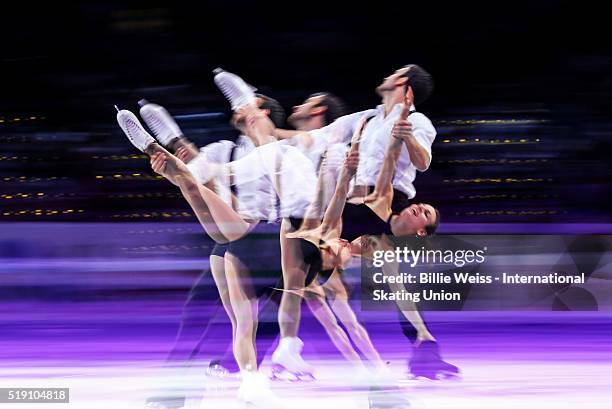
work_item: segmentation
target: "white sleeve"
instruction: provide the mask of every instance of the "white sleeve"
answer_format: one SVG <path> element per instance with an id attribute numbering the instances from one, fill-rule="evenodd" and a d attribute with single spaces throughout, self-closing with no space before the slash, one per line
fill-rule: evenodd
<path id="1" fill-rule="evenodd" d="M 272 142 L 258 147 L 243 157 L 237 160 L 228 163 L 227 167 L 233 178 L 233 184 L 249 183 L 264 177 L 273 175 L 275 171 L 274 165 L 277 163 L 278 158 L 282 156 L 282 149 L 288 148 L 289 146 L 276 142 Z"/>
<path id="2" fill-rule="evenodd" d="M 236 143 L 226 140 L 220 140 L 222 141 L 215 142 L 205 146 L 200 149 L 200 153 L 203 154 L 208 161 L 216 163 L 228 163 L 230 154 Z"/>
<path id="3" fill-rule="evenodd" d="M 235 144 L 231 141 L 224 140 L 212 143 L 201 148 L 199 154 L 186 165 L 198 183 L 203 184 L 207 182 L 218 175 L 218 170 L 216 167 L 212 167 L 211 164 L 224 164 L 228 162 L 231 151 Z"/>
<path id="4" fill-rule="evenodd" d="M 369 110 L 366 110 L 343 116 L 337 119 L 332 123 L 326 126 L 316 130 L 310 131 L 310 133 L 313 138 L 313 142 L 314 146 L 324 143 L 325 147 L 335 143 L 343 143 L 348 144 L 352 138 L 356 125 L 359 121 Z"/>
<path id="5" fill-rule="evenodd" d="M 422 114 L 417 112 L 409 116 L 408 120 L 410 121 L 413 127 L 413 134 L 418 143 L 428 152 L 431 161 L 432 156 L 432 152 L 431 148 L 434 141 L 437 133 L 432 123 L 426 116 Z"/>
<path id="6" fill-rule="evenodd" d="M 315 165 L 319 163 L 320 156 L 331 146 L 338 143 L 343 144 L 348 144 L 352 138 L 356 125 L 367 111 L 363 111 L 344 116 L 339 118 L 331 124 L 319 129 L 308 131 L 311 141 L 306 143 L 304 138 L 299 135 L 294 136 L 296 140 L 293 144 L 305 154 Z"/>
<path id="7" fill-rule="evenodd" d="M 245 156 L 226 165 L 233 177 L 233 183 L 236 184 L 248 183 L 264 177 L 275 184 L 280 171 L 280 176 L 289 181 L 294 180 L 290 183 L 285 183 L 285 185 L 293 185 L 295 189 L 314 189 L 316 184 L 316 175 L 311 161 L 300 151 L 297 148 L 277 143 L 268 143 L 258 147 Z M 307 186 L 299 180 L 307 180 L 312 183 L 312 186 Z"/>
<path id="8" fill-rule="evenodd" d="M 215 176 L 215 172 L 211 172 L 211 169 L 209 165 L 213 163 L 208 161 L 204 153 L 199 153 L 196 157 L 186 164 L 186 166 L 191 173 L 199 184 L 205 184 Z"/>

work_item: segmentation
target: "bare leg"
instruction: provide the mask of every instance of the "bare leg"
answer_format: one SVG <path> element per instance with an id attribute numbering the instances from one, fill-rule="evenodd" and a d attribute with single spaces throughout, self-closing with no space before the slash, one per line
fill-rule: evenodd
<path id="1" fill-rule="evenodd" d="M 252 225 L 242 219 L 242 217 L 229 206 L 213 191 L 204 186 L 197 183 L 193 177 L 189 176 L 179 181 L 179 187 L 183 195 L 192 208 L 201 224 L 207 232 L 216 242 L 218 238 L 224 238 L 225 242 L 230 241 L 234 241 L 244 236 L 250 229 Z"/>
<path id="2" fill-rule="evenodd" d="M 417 345 L 424 341 L 436 341 L 434 337 L 430 332 L 423 320 L 414 302 L 407 300 L 398 300 L 396 302 L 400 310 L 405 317 L 414 327 L 417 331 L 417 336 L 416 345 Z M 383 266 L 383 273 L 387 276 L 395 275 L 398 271 L 398 267 L 397 263 L 388 263 Z M 406 291 L 404 284 L 390 283 L 389 286 L 392 291 Z"/>
<path id="3" fill-rule="evenodd" d="M 211 238 L 219 243 L 236 240 L 244 235 L 252 226 L 245 221 L 213 191 L 197 182 L 184 163 L 157 144 L 153 143 L 146 150 L 151 156 L 151 163 L 153 170 L 162 175 L 178 186 L 185 198 L 192 208 L 201 224 Z"/>
<path id="4" fill-rule="evenodd" d="M 372 343 L 368 333 L 358 320 L 348 301 L 348 294 L 337 272 L 336 271 L 324 286 L 334 294 L 334 299 L 330 302 L 332 309 L 340 320 L 347 330 L 351 338 L 366 357 L 371 362 L 378 367 L 385 367 L 384 363 Z"/>
<path id="5" fill-rule="evenodd" d="M 228 286 L 228 285 L 225 273 L 225 264 L 224 257 L 214 256 L 210 256 L 210 266 L 212 275 L 216 285 L 224 308 L 231 322 L 232 328 L 232 338 L 234 341 L 236 334 L 236 318 L 232 309 Z"/>
<path id="6" fill-rule="evenodd" d="M 281 337 L 297 337 L 301 313 L 301 307 L 302 297 L 294 291 L 301 291 L 305 286 L 305 267 L 301 250 L 299 244 L 299 239 L 290 239 L 285 236 L 287 232 L 294 231 L 289 221 L 285 219 L 282 221 L 280 234 L 281 246 L 281 252 L 284 289 L 289 291 L 283 292 L 279 309 L 279 324 L 281 333 Z"/>
<path id="7" fill-rule="evenodd" d="M 349 362 L 359 367 L 363 366 L 361 359 L 352 346 L 350 341 L 347 335 L 339 325 L 332 311 L 325 300 L 325 294 L 320 285 L 312 283 L 305 292 L 305 296 L 306 302 L 315 317 L 321 324 L 336 347 Z"/>
<path id="8" fill-rule="evenodd" d="M 255 332 L 257 325 L 257 300 L 253 291 L 248 273 L 237 258 L 230 253 L 226 253 L 225 258 L 225 268 L 232 309 L 234 312 L 236 320 L 236 333 L 233 346 L 235 358 L 241 370 L 246 371 L 255 371 L 257 367 L 256 352 L 254 342 Z"/>

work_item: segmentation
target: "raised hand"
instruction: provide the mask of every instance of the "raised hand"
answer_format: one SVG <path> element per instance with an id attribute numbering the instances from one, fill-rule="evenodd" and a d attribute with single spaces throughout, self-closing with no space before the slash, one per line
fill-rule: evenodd
<path id="1" fill-rule="evenodd" d="M 359 153 L 358 149 L 356 150 L 351 150 L 347 156 L 344 162 L 344 167 L 346 170 L 349 176 L 353 176 L 357 171 L 357 170 L 359 163 Z"/>
<path id="2" fill-rule="evenodd" d="M 153 171 L 161 175 L 173 183 L 178 184 L 177 178 L 189 175 L 189 171 L 185 164 L 175 156 L 164 152 L 156 152 L 150 156 L 150 163 Z"/>
<path id="3" fill-rule="evenodd" d="M 406 96 L 400 115 L 398 119 L 394 125 L 391 135 L 396 139 L 404 141 L 412 137 L 412 125 L 407 119 L 410 113 L 410 108 L 411 104 L 410 100 L 408 96 Z"/>
<path id="4" fill-rule="evenodd" d="M 176 151 L 176 157 L 184 163 L 188 163 L 192 156 L 187 148 L 183 146 L 180 146 Z"/>
<path id="5" fill-rule="evenodd" d="M 165 177 L 167 177 L 167 173 L 165 172 L 166 164 L 166 157 L 165 153 L 157 152 L 150 156 L 150 162 L 152 170 L 157 173 Z"/>

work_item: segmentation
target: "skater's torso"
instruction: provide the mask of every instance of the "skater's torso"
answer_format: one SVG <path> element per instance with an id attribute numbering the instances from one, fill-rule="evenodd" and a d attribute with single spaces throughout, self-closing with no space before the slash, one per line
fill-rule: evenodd
<path id="1" fill-rule="evenodd" d="M 358 204 L 354 203 L 346 203 L 342 216 L 342 229 L 341 238 L 352 241 L 364 235 L 376 236 L 385 234 L 388 235 L 392 234 L 390 222 L 393 213 L 389 214 L 386 220 L 380 217 L 368 204 L 362 203 Z"/>

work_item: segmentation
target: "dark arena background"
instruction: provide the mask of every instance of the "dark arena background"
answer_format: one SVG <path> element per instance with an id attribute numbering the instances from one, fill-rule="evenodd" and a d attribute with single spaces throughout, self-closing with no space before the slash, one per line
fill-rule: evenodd
<path id="1" fill-rule="evenodd" d="M 67 4 L 19 2 L 4 5 L 0 15 L 0 291 L 0 388 L 70 387 L 70 402 L 56 408 L 142 407 L 241 408 L 235 397 L 239 378 L 218 379 L 206 373 L 211 351 L 226 348 L 232 336 L 228 321 L 212 325 L 186 375 L 168 363 L 190 290 L 205 269 L 214 242 L 206 236 L 179 190 L 151 170 L 147 157 L 129 144 L 116 122 L 114 105 L 137 112 L 140 98 L 164 105 L 197 146 L 239 136 L 229 123 L 230 106 L 214 84 L 212 70 L 218 66 L 235 73 L 281 103 L 287 112 L 314 92 L 329 91 L 344 99 L 352 113 L 381 103 L 374 90 L 384 77 L 406 64 L 417 63 L 431 72 L 436 86 L 430 99 L 417 108 L 431 119 L 437 131 L 430 170 L 416 175 L 416 201 L 436 204 L 442 216 L 439 234 L 478 235 L 552 235 L 572 237 L 559 252 L 570 252 L 576 269 L 585 272 L 599 292 L 576 293 L 553 287 L 541 294 L 537 311 L 432 311 L 424 313 L 448 360 L 462 368 L 461 380 L 424 381 L 405 377 L 412 347 L 402 336 L 394 311 L 359 311 L 359 268 L 346 271 L 356 311 L 380 353 L 399 380 L 398 390 L 413 408 L 609 408 L 612 346 L 610 239 L 612 229 L 610 156 L 612 141 L 612 54 L 607 13 L 586 2 L 419 2 L 358 4 L 229 2 L 194 3 L 98 2 Z M 272 389 L 293 408 L 391 408 L 390 403 L 372 403 L 372 389 L 351 387 L 352 370 L 305 306 L 299 335 L 305 342 L 304 357 L 320 369 L 315 383 L 272 382 Z M 173 398 L 151 404 L 152 397 L 167 395 L 170 388 Z M 200 314 L 216 314 L 212 306 L 202 305 Z M 207 276 L 206 291 L 216 292 L 211 276 Z"/>

